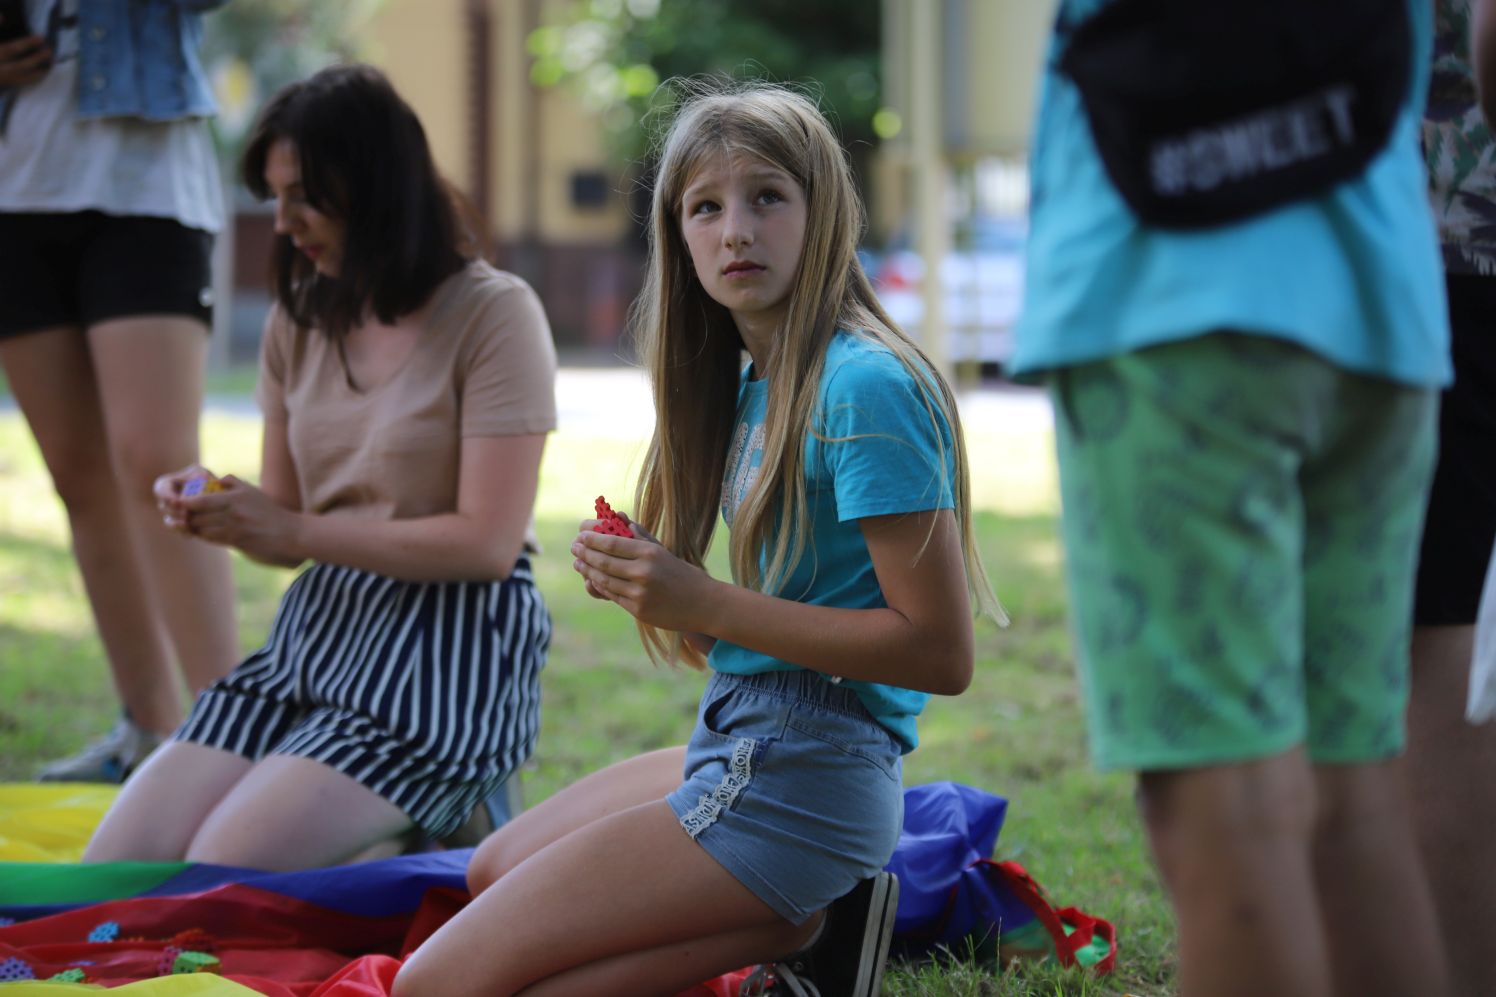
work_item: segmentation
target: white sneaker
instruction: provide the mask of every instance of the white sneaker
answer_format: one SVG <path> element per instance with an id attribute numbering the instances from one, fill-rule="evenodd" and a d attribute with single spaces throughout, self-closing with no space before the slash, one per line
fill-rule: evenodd
<path id="1" fill-rule="evenodd" d="M 48 764 L 39 771 L 37 777 L 38 781 L 60 781 L 121 784 L 165 738 L 137 726 L 123 715 L 108 733 L 72 756 Z"/>

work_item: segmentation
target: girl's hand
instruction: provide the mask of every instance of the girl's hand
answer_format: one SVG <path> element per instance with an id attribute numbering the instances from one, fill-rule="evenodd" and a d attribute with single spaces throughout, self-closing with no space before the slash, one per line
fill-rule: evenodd
<path id="1" fill-rule="evenodd" d="M 624 513 L 616 513 L 627 524 L 636 537 L 656 544 L 660 542 L 640 525 L 634 522 Z M 585 589 L 588 595 L 596 599 L 609 601 L 609 597 L 595 587 L 592 581 L 588 580 L 584 574 Z M 594 528 L 602 521 L 596 518 L 590 518 L 582 521 L 579 527 L 581 533 L 596 533 Z"/>
<path id="2" fill-rule="evenodd" d="M 614 602 L 641 621 L 660 628 L 679 631 L 698 631 L 706 615 L 707 603 L 714 582 L 705 571 L 683 561 L 631 523 L 629 528 L 639 534 L 634 539 L 592 532 L 589 521 L 584 521 L 583 529 L 571 547 L 574 558 L 574 568 L 586 581 L 589 594 Z"/>
<path id="3" fill-rule="evenodd" d="M 295 551 L 299 514 L 282 506 L 261 490 L 231 475 L 218 479 L 222 490 L 189 498 L 176 497 L 173 504 L 184 512 L 188 531 L 193 535 L 210 542 L 235 548 L 252 558 L 267 563 L 294 563 L 303 558 Z"/>

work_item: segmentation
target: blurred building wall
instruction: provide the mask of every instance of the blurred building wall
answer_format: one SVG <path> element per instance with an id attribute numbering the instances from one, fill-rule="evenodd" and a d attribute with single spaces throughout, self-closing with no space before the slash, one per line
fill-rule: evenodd
<path id="1" fill-rule="evenodd" d="M 983 159 L 1003 159 L 1021 162 L 1026 157 L 1029 134 L 1038 97 L 1037 82 L 1058 0 L 883 0 L 883 103 L 902 117 L 901 131 L 881 144 L 873 215 L 876 226 L 890 231 L 911 208 L 909 191 L 899 176 L 910 170 L 936 168 L 934 164 L 917 162 L 914 138 L 921 127 L 933 126 L 941 168 L 961 167 Z M 914 103 L 921 84 L 933 89 L 938 106 L 935 122 L 918 119 Z M 924 49 L 916 46 L 915 18 L 932 15 L 937 27 Z"/>
<path id="2" fill-rule="evenodd" d="M 539 88 L 530 83 L 528 34 L 576 0 L 387 0 L 371 25 L 370 55 L 420 115 L 441 171 L 464 191 L 483 217 L 497 262 L 531 281 L 545 302 L 558 346 L 608 353 L 616 350 L 626 308 L 642 278 L 642 251 L 634 239 L 624 172 L 610 163 L 597 121 L 565 87 Z"/>

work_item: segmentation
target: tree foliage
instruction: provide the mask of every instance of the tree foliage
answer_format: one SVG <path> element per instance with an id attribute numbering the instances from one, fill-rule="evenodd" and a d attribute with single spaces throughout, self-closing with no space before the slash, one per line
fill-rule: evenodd
<path id="1" fill-rule="evenodd" d="M 221 112 L 215 124 L 221 154 L 229 164 L 235 160 L 255 113 L 271 95 L 286 84 L 305 77 L 335 61 L 355 59 L 365 55 L 358 41 L 367 34 L 363 29 L 384 0 L 340 0 L 334 3 L 308 3 L 304 0 L 234 0 L 206 17 L 203 60 L 211 75 Z"/>
<path id="2" fill-rule="evenodd" d="M 567 19 L 538 28 L 529 38 L 533 81 L 542 86 L 567 85 L 577 88 L 586 104 L 601 114 L 616 153 L 631 163 L 648 158 L 652 118 L 649 112 L 671 98 L 658 84 L 675 76 L 726 75 L 737 79 L 758 78 L 810 87 L 847 144 L 855 150 L 875 140 L 873 123 L 880 97 L 880 4 L 871 0 L 578 0 Z"/>

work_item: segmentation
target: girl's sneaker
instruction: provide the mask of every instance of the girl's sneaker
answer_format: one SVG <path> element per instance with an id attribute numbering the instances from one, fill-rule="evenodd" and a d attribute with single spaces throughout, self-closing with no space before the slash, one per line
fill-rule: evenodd
<path id="1" fill-rule="evenodd" d="M 819 935 L 807 948 L 755 973 L 761 987 L 766 983 L 769 988 L 757 991 L 747 989 L 755 977 L 744 982 L 745 991 L 797 997 L 878 997 L 893 931 L 899 891 L 897 877 L 886 871 L 859 883 L 852 891 L 829 905 Z"/>

